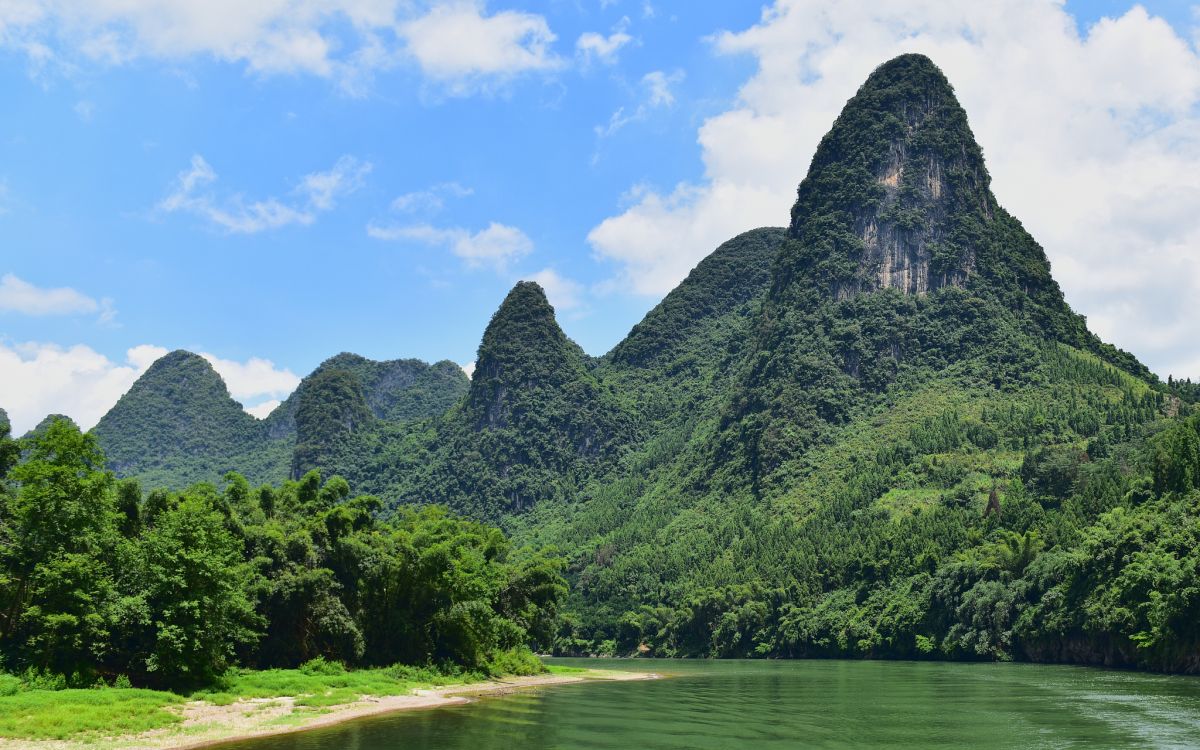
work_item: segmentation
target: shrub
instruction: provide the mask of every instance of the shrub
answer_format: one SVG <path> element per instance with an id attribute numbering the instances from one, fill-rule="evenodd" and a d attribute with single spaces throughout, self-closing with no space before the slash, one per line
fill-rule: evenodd
<path id="1" fill-rule="evenodd" d="M 299 671 L 309 676 L 320 675 L 326 675 L 324 676 L 345 674 L 347 670 L 342 663 L 335 661 L 328 661 L 323 657 L 319 656 L 306 662 L 299 667 Z"/>

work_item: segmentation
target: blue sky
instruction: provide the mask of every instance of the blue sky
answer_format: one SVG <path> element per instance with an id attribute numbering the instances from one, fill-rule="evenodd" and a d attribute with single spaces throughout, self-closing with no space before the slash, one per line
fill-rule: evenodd
<path id="1" fill-rule="evenodd" d="M 1143 357 L 1161 374 L 1200 377 L 1200 356 L 1185 309 L 1162 302 L 1162 289 L 1125 272 L 1170 259 L 1171 294 L 1200 290 L 1194 210 L 1153 197 L 1176 187 L 1200 152 L 1192 136 L 1200 87 L 1191 4 L 1010 0 L 968 15 L 915 2 L 882 12 L 868 2 L 699 3 L 629 0 L 438 2 L 266 0 L 249 11 L 230 0 L 146 0 L 136 3 L 25 0 L 0 7 L 0 330 L 0 401 L 21 431 L 49 411 L 63 411 L 89 427 L 160 351 L 183 347 L 209 355 L 242 402 L 261 413 L 323 359 L 345 349 L 376 358 L 414 357 L 470 363 L 488 318 L 516 279 L 542 279 L 568 333 L 593 355 L 605 353 L 700 258 L 726 237 L 753 226 L 786 223 L 786 208 L 817 140 L 867 71 L 896 52 L 929 51 L 956 84 L 990 160 L 998 194 L 1046 246 L 1072 303 L 1106 336 Z M 995 99 L 1041 86 L 1037 58 L 1059 71 L 1038 116 L 1085 125 L 1032 137 Z M 1047 190 L 1076 195 L 1071 206 L 1047 208 Z M 1145 206 L 1126 209 L 1135 186 Z"/>

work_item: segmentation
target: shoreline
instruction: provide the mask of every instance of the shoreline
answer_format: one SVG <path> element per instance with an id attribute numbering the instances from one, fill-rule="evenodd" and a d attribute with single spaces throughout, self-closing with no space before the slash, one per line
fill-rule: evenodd
<path id="1" fill-rule="evenodd" d="M 334 726 L 355 720 L 403 712 L 467 704 L 477 696 L 499 695 L 540 687 L 596 681 L 635 681 L 661 678 L 658 673 L 589 669 L 578 674 L 518 676 L 475 683 L 418 689 L 406 694 L 389 696 L 364 696 L 357 701 L 311 712 L 296 706 L 295 696 L 243 699 L 221 706 L 205 701 L 189 701 L 177 710 L 184 720 L 175 726 L 134 735 L 88 740 L 36 740 L 0 739 L 0 750 L 82 750 L 86 748 L 102 748 L 106 750 L 197 750 L 220 747 L 236 742 L 296 733 Z"/>

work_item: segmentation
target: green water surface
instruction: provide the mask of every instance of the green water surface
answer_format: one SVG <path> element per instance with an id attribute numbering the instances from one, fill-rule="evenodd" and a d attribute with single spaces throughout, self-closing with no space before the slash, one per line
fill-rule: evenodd
<path id="1" fill-rule="evenodd" d="M 661 672 L 666 679 L 638 682 L 595 682 L 547 687 L 509 695 L 482 698 L 472 704 L 372 718 L 306 733 L 224 745 L 239 750 L 540 750 L 552 748 L 660 749 L 813 748 L 1169 748 L 1200 747 L 1200 679 L 1059 666 L 845 661 L 701 661 L 556 659 L 553 664 Z"/>

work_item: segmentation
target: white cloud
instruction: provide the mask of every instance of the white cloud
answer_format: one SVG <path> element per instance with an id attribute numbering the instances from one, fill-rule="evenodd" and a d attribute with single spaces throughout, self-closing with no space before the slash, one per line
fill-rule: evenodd
<path id="1" fill-rule="evenodd" d="M 308 204 L 314 211 L 328 211 L 333 208 L 337 197 L 354 192 L 363 186 L 365 176 L 372 170 L 372 164 L 360 162 L 352 156 L 342 155 L 329 171 L 311 173 L 303 177 L 296 190 L 297 193 L 307 198 Z"/>
<path id="2" fill-rule="evenodd" d="M 110 298 L 103 298 L 99 301 L 70 287 L 48 288 L 38 287 L 10 273 L 0 277 L 0 312 L 14 312 L 31 316 L 97 314 L 100 323 L 112 323 L 117 313 Z"/>
<path id="3" fill-rule="evenodd" d="M 85 429 L 89 429 L 109 410 L 153 360 L 167 352 L 164 348 L 136 347 L 128 351 L 126 362 L 116 363 L 88 347 L 81 345 L 66 348 L 51 344 L 33 342 L 10 344 L 0 342 L 0 393 L 5 402 L 0 405 L 8 411 L 15 435 L 23 434 L 51 413 L 66 414 Z"/>
<path id="4" fill-rule="evenodd" d="M 3 216 L 9 212 L 11 199 L 11 190 L 6 180 L 0 178 L 0 216 Z"/>
<path id="5" fill-rule="evenodd" d="M 1061 3 L 1025 0 L 984 3 L 937 3 L 924 0 L 821 2 L 817 0 L 777 0 L 754 28 L 713 38 L 718 53 L 753 55 L 758 65 L 731 108 L 704 121 L 698 134 L 706 178 L 665 190 L 638 189 L 622 212 L 600 223 L 588 237 L 595 251 L 619 266 L 618 286 L 651 296 L 666 292 L 721 241 L 754 226 L 787 224 L 789 207 L 817 144 L 844 104 L 875 66 L 903 52 L 924 52 L 942 67 L 955 87 L 987 156 L 996 195 L 1046 248 L 1069 300 L 1109 340 L 1140 355 L 1161 374 L 1198 377 L 1192 301 L 1200 296 L 1200 216 L 1194 198 L 1200 194 L 1200 60 L 1193 45 L 1138 5 L 1117 19 L 1104 19 L 1082 34 Z"/>
<path id="6" fill-rule="evenodd" d="M 420 4 L 401 0 L 87 0 L 5 0 L 0 3 L 0 45 L 24 53 L 35 73 L 57 68 L 69 72 L 85 65 L 122 65 L 145 59 L 177 61 L 200 57 L 241 65 L 255 75 L 306 74 L 333 80 L 349 94 L 362 94 L 374 73 L 393 68 L 406 58 L 412 58 L 428 76 L 463 93 L 492 79 L 504 79 L 523 72 L 555 68 L 560 62 L 549 49 L 555 38 L 543 16 L 511 10 L 488 15 L 482 2 L 455 0 Z"/>
<path id="7" fill-rule="evenodd" d="M 368 235 L 379 240 L 418 242 L 427 245 L 447 247 L 471 268 L 488 267 L 502 272 L 514 261 L 529 254 L 533 248 L 532 240 L 518 228 L 493 222 L 486 228 L 476 232 L 463 228 L 439 228 L 424 224 L 390 226 L 368 225 Z"/>
<path id="8" fill-rule="evenodd" d="M 255 405 L 246 407 L 244 411 L 259 419 L 264 419 L 282 403 L 280 399 L 271 399 Z"/>
<path id="9" fill-rule="evenodd" d="M 586 32 L 580 35 L 576 42 L 576 50 L 585 62 L 598 61 L 607 65 L 615 64 L 618 60 L 618 51 L 634 40 L 627 32 L 629 20 L 626 16 L 616 26 L 608 36 L 595 32 Z"/>
<path id="10" fill-rule="evenodd" d="M 446 197 L 462 198 L 473 194 L 473 189 L 463 186 L 456 182 L 447 182 L 438 184 L 423 190 L 403 194 L 394 199 L 390 206 L 393 211 L 401 213 L 432 213 L 443 209 Z"/>
<path id="11" fill-rule="evenodd" d="M 361 187 L 366 174 L 370 172 L 372 165 L 348 156 L 342 156 L 329 171 L 306 174 L 293 191 L 295 199 L 288 202 L 272 197 L 248 202 L 240 193 L 220 198 L 209 189 L 217 180 L 217 174 L 203 157 L 198 154 L 192 157 L 190 167 L 179 174 L 172 190 L 158 205 L 159 210 L 169 213 L 184 211 L 200 217 L 219 228 L 231 233 L 254 233 L 295 224 L 308 225 L 315 221 L 318 214 L 333 209 L 338 197 L 351 193 Z"/>
<path id="12" fill-rule="evenodd" d="M 677 70 L 670 74 L 659 71 L 653 71 L 645 75 L 642 80 L 643 85 L 649 90 L 648 103 L 651 107 L 669 106 L 674 104 L 675 100 L 671 87 L 683 80 L 684 74 L 682 70 Z"/>
<path id="13" fill-rule="evenodd" d="M 390 38 L 397 7 L 395 0 L 263 0 L 250 3 L 230 0 L 17 0 L 0 4 L 0 43 L 25 52 L 38 67 L 55 63 L 67 67 L 81 61 L 102 64 L 123 64 L 142 58 L 177 60 L 193 56 L 205 56 L 232 63 L 242 63 L 255 73 L 306 73 L 326 77 L 353 78 L 361 68 L 379 67 L 386 63 L 376 50 Z"/>
<path id="14" fill-rule="evenodd" d="M 472 378 L 474 372 L 476 368 L 476 363 L 477 362 L 473 361 L 466 364 L 460 366 L 468 378 Z"/>
<path id="15" fill-rule="evenodd" d="M 90 429 L 156 360 L 168 353 L 167 348 L 151 345 L 140 345 L 127 349 L 124 362 L 116 362 L 84 345 L 64 347 L 49 343 L 35 342 L 14 343 L 0 342 L 0 406 L 8 411 L 15 434 L 23 434 L 51 413 L 66 414 L 84 429 Z M 234 398 L 242 402 L 262 398 L 284 398 L 300 381 L 290 370 L 278 368 L 267 359 L 251 358 L 244 362 L 219 358 L 207 353 L 202 354 L 227 383 Z M 247 410 L 253 413 L 265 405 L 260 404 Z"/>
<path id="16" fill-rule="evenodd" d="M 426 14 L 398 24 L 397 32 L 404 39 L 406 52 L 416 61 L 426 76 L 445 85 L 451 94 L 465 94 L 524 73 L 552 70 L 562 66 L 562 60 L 553 53 L 551 46 L 556 38 L 543 16 L 512 10 L 486 15 L 483 3 L 470 0 L 452 0 L 434 5 Z"/>
<path id="17" fill-rule="evenodd" d="M 609 137 L 631 122 L 645 120 L 653 109 L 672 106 L 676 100 L 670 87 L 684 80 L 685 74 L 681 69 L 668 74 L 662 71 L 653 71 L 643 76 L 641 83 L 644 90 L 644 100 L 629 114 L 624 107 L 618 108 L 611 116 L 607 124 L 593 128 L 600 138 Z"/>
<path id="18" fill-rule="evenodd" d="M 256 357 L 252 357 L 244 362 L 220 358 L 210 353 L 203 352 L 199 355 L 207 360 L 222 377 L 234 399 L 244 402 L 264 397 L 275 398 L 284 398 L 299 385 L 300 378 L 287 368 L 277 368 L 271 360 Z"/>
<path id="19" fill-rule="evenodd" d="M 562 276 L 552 269 L 548 268 L 522 278 L 536 282 L 543 288 L 551 305 L 559 312 L 578 308 L 582 304 L 583 286 L 577 282 Z"/>

